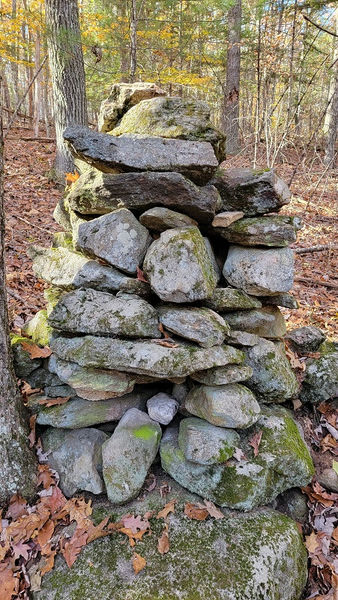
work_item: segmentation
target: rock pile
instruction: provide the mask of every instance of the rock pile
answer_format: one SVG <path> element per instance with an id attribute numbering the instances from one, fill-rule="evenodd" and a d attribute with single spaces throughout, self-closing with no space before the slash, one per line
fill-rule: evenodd
<path id="1" fill-rule="evenodd" d="M 35 274 L 50 284 L 46 291 L 47 309 L 38 314 L 25 330 L 35 343 L 51 346 L 51 357 L 31 360 L 26 345 L 13 341 L 18 376 L 45 393 L 30 396 L 29 404 L 40 426 L 50 426 L 43 431 L 42 440 L 52 466 L 60 473 L 62 491 L 69 495 L 80 489 L 97 494 L 105 490 L 113 503 L 123 503 L 137 496 L 159 449 L 163 469 L 187 489 L 225 507 L 248 510 L 270 502 L 282 491 L 309 483 L 314 468 L 302 435 L 288 410 L 279 405 L 297 395 L 299 387 L 284 350 L 285 321 L 278 306 L 295 307 L 296 301 L 288 294 L 293 282 L 293 253 L 288 245 L 296 239 L 298 220 L 277 213 L 290 199 L 289 189 L 272 170 L 257 172 L 247 169 L 223 170 L 218 163 L 224 159 L 224 136 L 212 126 L 208 107 L 203 102 L 164 97 L 164 92 L 152 84 L 116 85 L 104 105 L 100 119 L 102 133 L 79 127 L 67 129 L 65 133 L 81 174 L 68 190 L 53 214 L 65 232 L 56 234 L 52 247 L 31 249 Z M 40 403 L 44 398 L 69 397 L 69 401 L 48 407 Z"/>

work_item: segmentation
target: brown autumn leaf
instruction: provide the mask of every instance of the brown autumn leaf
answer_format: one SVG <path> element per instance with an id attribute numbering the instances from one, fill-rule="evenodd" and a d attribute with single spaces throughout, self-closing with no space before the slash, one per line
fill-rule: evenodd
<path id="1" fill-rule="evenodd" d="M 37 403 L 46 407 L 49 407 L 57 405 L 61 405 L 67 403 L 70 399 L 72 397 L 57 397 L 53 398 L 45 397 L 40 399 Z"/>
<path id="2" fill-rule="evenodd" d="M 37 345 L 36 344 L 23 341 L 21 344 L 22 348 L 28 352 L 30 356 L 31 359 L 40 358 L 46 358 L 50 356 L 51 354 L 51 348 L 47 347 L 42 348 Z"/>
<path id="3" fill-rule="evenodd" d="M 145 277 L 144 273 L 138 266 L 137 269 L 137 280 L 147 283 L 149 283 Z"/>
<path id="4" fill-rule="evenodd" d="M 139 531 L 144 531 L 148 529 L 150 529 L 150 524 L 148 520 L 143 518 L 139 515 L 136 517 L 134 515 L 130 515 L 125 517 L 121 519 L 122 522 L 124 527 L 131 530 L 133 534 L 139 533 L 137 532 Z"/>
<path id="5" fill-rule="evenodd" d="M 27 501 L 18 494 L 14 494 L 11 498 L 9 504 L 8 509 L 5 515 L 7 519 L 11 518 L 14 520 L 16 520 L 22 516 L 27 514 L 27 507 L 28 509 Z"/>
<path id="6" fill-rule="evenodd" d="M 134 553 L 132 562 L 134 571 L 136 575 L 145 568 L 146 564 L 146 560 L 143 557 L 136 553 Z"/>
<path id="7" fill-rule="evenodd" d="M 249 445 L 253 447 L 254 451 L 254 457 L 257 457 L 259 453 L 259 445 L 260 445 L 263 432 L 261 429 L 259 432 L 255 433 L 249 441 Z"/>
<path id="8" fill-rule="evenodd" d="M 54 522 L 52 520 L 48 520 L 38 532 L 35 538 L 35 541 L 39 544 L 42 554 L 46 554 L 45 553 L 49 554 L 49 549 L 44 550 L 45 546 L 49 544 L 51 538 L 54 532 L 55 526 Z"/>
<path id="9" fill-rule="evenodd" d="M 204 503 L 208 512 L 210 516 L 216 519 L 223 519 L 225 516 L 216 506 L 214 503 L 205 499 L 204 498 Z"/>
<path id="10" fill-rule="evenodd" d="M 21 541 L 16 544 L 12 546 L 13 555 L 15 560 L 21 557 L 22 557 L 26 560 L 28 560 L 29 554 L 29 552 L 31 549 L 30 545 L 24 542 Z"/>
<path id="11" fill-rule="evenodd" d="M 48 496 L 42 497 L 39 504 L 39 511 L 46 509 L 53 515 L 53 520 L 58 520 L 59 518 L 58 514 L 56 515 L 53 513 L 59 513 L 66 503 L 67 501 L 65 497 L 59 487 L 55 486 L 51 486 L 52 493 Z M 63 517 L 61 515 L 61 520 Z"/>
<path id="12" fill-rule="evenodd" d="M 168 524 L 166 523 L 163 530 L 162 534 L 158 540 L 158 552 L 162 555 L 166 554 L 169 550 L 170 548 L 168 531 L 169 529 Z"/>
<path id="13" fill-rule="evenodd" d="M 300 371 L 305 371 L 306 367 L 305 361 L 303 359 L 303 361 L 298 358 L 297 354 L 292 351 L 289 347 L 286 347 L 286 351 L 285 352 L 290 362 L 292 368 L 302 370 Z"/>
<path id="14" fill-rule="evenodd" d="M 176 499 L 173 499 L 167 503 L 162 510 L 158 513 L 156 518 L 158 519 L 167 517 L 169 513 L 174 513 L 175 511 L 175 505 L 177 501 Z"/>
<path id="15" fill-rule="evenodd" d="M 157 339 L 155 340 L 153 340 L 153 342 L 161 346 L 171 348 L 175 348 L 179 347 L 179 344 L 167 340 Z"/>
<path id="16" fill-rule="evenodd" d="M 137 533 L 133 533 L 129 528 L 122 527 L 118 529 L 119 532 L 124 534 L 128 536 L 129 542 L 131 547 L 133 547 L 136 545 L 136 541 L 137 541 L 141 540 L 143 536 L 148 530 L 138 531 Z"/>
<path id="17" fill-rule="evenodd" d="M 245 455 L 243 451 L 239 448 L 236 447 L 233 455 L 232 458 L 238 460 L 236 461 L 240 462 L 243 460 L 247 460 Z"/>
<path id="18" fill-rule="evenodd" d="M 20 389 L 22 394 L 28 396 L 39 392 L 41 388 L 33 388 L 26 382 L 24 382 L 24 384 Z"/>
<path id="19" fill-rule="evenodd" d="M 36 423 L 37 415 L 32 415 L 29 420 L 30 434 L 28 435 L 29 445 L 31 449 L 34 445 L 36 440 Z"/>
<path id="20" fill-rule="evenodd" d="M 65 175 L 66 184 L 67 186 L 71 186 L 80 176 L 78 172 L 76 170 L 74 173 L 70 172 L 67 172 Z"/>
<path id="21" fill-rule="evenodd" d="M 170 335 L 169 335 L 164 328 L 162 323 L 160 322 L 158 326 L 159 331 L 162 333 L 165 339 L 170 339 Z"/>
<path id="22" fill-rule="evenodd" d="M 10 561 L 3 562 L 0 566 L 0 585 L 1 597 L 4 600 L 10 600 L 14 594 L 16 594 L 19 590 L 19 578 L 12 572 Z"/>
<path id="23" fill-rule="evenodd" d="M 196 520 L 203 521 L 208 517 L 209 513 L 206 507 L 199 503 L 197 504 L 191 503 L 189 502 L 185 504 L 184 510 L 184 514 L 190 519 L 192 519 Z"/>
<path id="24" fill-rule="evenodd" d="M 47 555 L 43 557 L 42 565 L 40 569 L 40 575 L 42 576 L 44 575 L 53 569 L 56 554 L 56 550 L 53 550 Z"/>
<path id="25" fill-rule="evenodd" d="M 62 548 L 61 552 L 64 557 L 68 567 L 70 568 L 76 560 L 83 546 L 87 544 L 88 534 L 84 529 L 77 528 L 74 533 L 71 539 L 65 542 Z"/>
<path id="26" fill-rule="evenodd" d="M 44 489 L 46 489 L 50 488 L 50 486 L 55 484 L 55 478 L 53 475 L 49 466 L 45 464 L 40 464 L 38 467 L 38 479 L 37 486 L 42 485 Z"/>
<path id="27" fill-rule="evenodd" d="M 313 530 L 310 535 L 305 537 L 305 545 L 309 553 L 313 554 L 317 551 L 316 550 L 320 548 L 320 543 L 318 539 L 317 535 Z"/>

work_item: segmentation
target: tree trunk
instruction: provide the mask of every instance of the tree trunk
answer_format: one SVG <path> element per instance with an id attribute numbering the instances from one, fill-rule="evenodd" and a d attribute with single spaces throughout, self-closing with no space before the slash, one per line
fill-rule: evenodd
<path id="1" fill-rule="evenodd" d="M 33 126 L 34 136 L 38 139 L 39 133 L 39 127 L 41 114 L 41 71 L 35 80 L 34 87 L 34 109 Z M 40 36 L 39 32 L 36 33 L 35 50 L 35 67 L 37 73 L 40 68 Z"/>
<path id="2" fill-rule="evenodd" d="M 239 131 L 239 103 L 240 81 L 240 52 L 241 30 L 241 0 L 235 0 L 235 2 L 228 12 L 228 26 L 229 30 L 228 37 L 227 63 L 226 70 L 226 82 L 222 121 L 222 125 L 227 137 L 226 148 L 228 153 L 235 154 L 240 150 Z"/>
<path id="3" fill-rule="evenodd" d="M 324 126 L 324 132 L 326 136 L 325 156 L 324 160 L 325 164 L 331 168 L 335 168 L 336 160 L 337 156 L 336 145 L 338 138 L 338 42 L 337 38 L 333 38 L 334 49 L 333 58 L 334 65 L 333 66 L 333 71 L 329 91 L 329 104 Z M 335 12 L 336 26 L 336 32 L 338 36 L 338 8 Z"/>
<path id="4" fill-rule="evenodd" d="M 46 20 L 48 40 L 48 47 L 53 95 L 53 102 L 57 149 L 55 164 L 56 178 L 64 183 L 64 173 L 74 171 L 74 163 L 70 152 L 63 139 L 63 132 L 66 127 L 72 125 L 87 125 L 87 108 L 85 88 L 85 78 L 77 0 L 46 0 Z"/>
<path id="5" fill-rule="evenodd" d="M 29 447 L 27 422 L 21 397 L 18 391 L 12 365 L 9 337 L 4 256 L 4 243 L 5 225 L 3 199 L 3 146 L 2 121 L 0 116 L 0 440 L 1 450 L 0 503 L 6 503 L 14 493 L 19 493 L 28 499 L 34 495 L 36 486 L 36 462 L 33 452 Z"/>
<path id="6" fill-rule="evenodd" d="M 134 83 L 136 71 L 137 65 L 137 19 L 136 4 L 136 0 L 131 0 L 131 4 L 130 27 L 130 81 Z"/>

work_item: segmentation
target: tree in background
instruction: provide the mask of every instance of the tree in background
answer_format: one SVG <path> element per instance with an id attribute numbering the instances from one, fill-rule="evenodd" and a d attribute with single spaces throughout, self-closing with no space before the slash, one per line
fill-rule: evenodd
<path id="1" fill-rule="evenodd" d="M 222 125 L 227 138 L 226 143 L 226 149 L 229 154 L 236 154 L 240 148 L 240 142 L 239 135 L 240 131 L 239 122 L 240 66 L 240 60 L 241 50 L 240 46 L 241 40 L 241 31 L 242 13 L 241 0 L 235 0 L 233 5 L 229 8 L 227 22 L 228 20 L 228 43 L 226 63 L 226 81 L 224 97 L 224 102 L 222 114 Z"/>
<path id="2" fill-rule="evenodd" d="M 53 102 L 57 149 L 55 165 L 56 178 L 63 182 L 65 172 L 73 172 L 74 166 L 72 156 L 63 139 L 63 130 L 70 125 L 87 125 L 87 107 L 85 85 L 85 77 L 77 0 L 46 0 L 46 19 L 48 50 L 53 92 Z"/>
<path id="3" fill-rule="evenodd" d="M 326 135 L 326 142 L 324 163 L 329 167 L 334 168 L 337 161 L 337 156 L 336 143 L 338 139 L 338 8 L 335 9 L 335 35 L 333 35 L 333 56 L 331 82 L 330 81 L 328 103 L 329 103 L 324 126 L 324 132 Z"/>

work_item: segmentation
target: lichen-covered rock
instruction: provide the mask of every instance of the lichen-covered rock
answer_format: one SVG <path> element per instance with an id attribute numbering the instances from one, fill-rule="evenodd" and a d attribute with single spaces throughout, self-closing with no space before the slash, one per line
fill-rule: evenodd
<path id="1" fill-rule="evenodd" d="M 117 83 L 112 86 L 108 98 L 101 103 L 98 121 L 98 130 L 104 132 L 108 132 L 112 130 L 127 111 L 140 102 L 144 100 L 161 96 L 165 96 L 166 92 L 160 88 L 155 83 L 143 82 L 136 82 L 134 83 Z"/>
<path id="2" fill-rule="evenodd" d="M 210 309 L 206 308 L 161 306 L 158 310 L 159 318 L 165 329 L 182 337 L 198 343 L 203 347 L 210 347 L 216 345 L 221 345 L 228 334 L 230 330 L 223 318 Z"/>
<path id="3" fill-rule="evenodd" d="M 218 213 L 214 218 L 211 224 L 213 228 L 223 227 L 221 228 L 227 227 L 236 221 L 243 218 L 245 214 L 241 211 L 226 211 L 224 212 Z"/>
<path id="4" fill-rule="evenodd" d="M 88 491 L 98 495 L 104 491 L 104 486 L 102 478 L 102 445 L 109 437 L 103 432 L 93 428 L 78 429 L 73 431 L 62 429 L 49 428 L 42 434 L 42 443 L 44 452 L 48 454 L 48 462 L 51 467 L 57 471 L 60 477 L 60 487 L 64 494 L 69 497 L 78 491 Z"/>
<path id="5" fill-rule="evenodd" d="M 303 402 L 310 402 L 314 404 L 320 404 L 321 402 L 329 400 L 338 396 L 338 351 L 330 351 L 323 354 L 319 359 L 311 359 L 307 362 L 305 376 L 302 385 L 300 397 Z"/>
<path id="6" fill-rule="evenodd" d="M 17 377 L 25 379 L 36 369 L 41 366 L 42 360 L 39 358 L 32 359 L 27 347 L 33 345 L 33 341 L 28 338 L 23 337 L 15 334 L 11 334 L 10 339 L 13 356 L 13 362 L 15 373 Z M 26 348 L 22 346 L 26 346 Z"/>
<path id="7" fill-rule="evenodd" d="M 202 419 L 192 417 L 181 420 L 179 428 L 178 444 L 186 459 L 200 464 L 207 465 L 222 463 L 232 457 L 240 440 L 239 434 L 235 431 L 221 427 L 217 427 Z"/>
<path id="8" fill-rule="evenodd" d="M 126 277 L 121 282 L 119 288 L 119 292 L 116 294 L 118 298 L 125 294 L 136 295 L 142 298 L 147 299 L 152 295 L 152 292 L 149 284 L 136 278 Z"/>
<path id="9" fill-rule="evenodd" d="M 309 352 L 314 352 L 318 350 L 320 346 L 325 340 L 325 334 L 318 328 L 314 326 L 306 326 L 298 328 L 292 330 L 287 333 L 286 338 L 290 343 L 293 349 L 300 354 L 305 354 Z"/>
<path id="10" fill-rule="evenodd" d="M 266 306 L 260 309 L 250 310 L 235 311 L 224 315 L 224 318 L 232 330 L 240 330 L 263 337 L 271 338 L 271 339 L 284 337 L 286 330 L 286 326 L 284 318 L 278 307 L 270 306 Z"/>
<path id="11" fill-rule="evenodd" d="M 261 300 L 264 305 L 274 305 L 283 307 L 291 309 L 299 309 L 299 304 L 295 297 L 287 293 L 274 296 L 260 297 Z"/>
<path id="12" fill-rule="evenodd" d="M 234 382 L 233 384 L 210 386 L 203 385 L 194 387 L 188 394 L 184 402 L 184 408 L 190 413 L 204 419 L 210 423 L 217 426 L 229 428 L 241 429 L 249 427 L 258 420 L 260 413 L 260 408 L 253 393 L 249 389 L 242 385 Z"/>
<path id="13" fill-rule="evenodd" d="M 322 486 L 331 491 L 338 494 L 338 473 L 332 468 L 325 468 L 322 472 L 316 473 L 316 477 L 318 481 Z"/>
<path id="14" fill-rule="evenodd" d="M 242 211 L 247 216 L 253 216 L 260 215 L 271 212 L 276 212 L 284 205 L 289 203 L 291 198 L 291 193 L 285 182 L 277 176 L 274 170 L 257 171 L 247 168 L 233 168 L 225 170 L 219 169 L 212 180 L 212 184 L 216 186 L 220 193 L 222 198 L 224 211 Z"/>
<path id="15" fill-rule="evenodd" d="M 35 246 L 30 248 L 29 254 L 33 261 L 33 270 L 35 275 L 56 287 L 68 289 L 85 288 L 92 288 L 104 291 L 118 291 L 121 282 L 125 276 L 114 268 L 103 265 L 76 252 L 72 252 L 65 248 L 44 248 Z"/>
<path id="16" fill-rule="evenodd" d="M 61 197 L 55 207 L 53 214 L 54 219 L 60 226 L 65 232 L 72 232 L 72 227 L 70 219 L 70 206 L 67 198 L 63 198 Z"/>
<path id="17" fill-rule="evenodd" d="M 35 314 L 33 318 L 26 323 L 22 329 L 25 334 L 31 338 L 34 343 L 43 347 L 48 346 L 51 338 L 52 332 L 52 328 L 49 326 L 47 318 L 47 310 L 40 310 Z"/>
<path id="18" fill-rule="evenodd" d="M 224 265 L 223 274 L 228 283 L 243 290 L 249 294 L 256 296 L 273 296 L 290 290 L 293 284 L 294 262 L 294 255 L 292 250 L 288 248 L 271 248 L 267 249 L 255 248 L 248 248 L 240 246 L 230 246 L 227 258 Z"/>
<path id="19" fill-rule="evenodd" d="M 256 345 L 260 340 L 259 336 L 244 331 L 234 330 L 230 331 L 229 339 L 234 346 L 244 347 L 248 346 L 250 347 Z"/>
<path id="20" fill-rule="evenodd" d="M 121 297 L 116 297 L 110 294 L 91 289 L 82 289 L 70 292 L 62 297 L 49 316 L 48 322 L 56 329 L 72 333 L 84 333 L 98 335 L 120 336 L 130 338 L 155 338 L 160 337 L 158 316 L 156 310 L 147 302 L 139 297 L 126 294 Z"/>
<path id="21" fill-rule="evenodd" d="M 122 372 L 82 367 L 74 362 L 65 361 L 59 358 L 54 353 L 49 360 L 49 370 L 53 373 L 57 374 L 61 381 L 71 386 L 79 397 L 88 400 L 95 401 L 124 396 L 128 393 L 132 392 L 136 382 L 135 377 Z"/>
<path id="22" fill-rule="evenodd" d="M 261 246 L 284 247 L 296 240 L 296 230 L 292 217 L 282 216 L 261 216 L 263 217 L 246 218 L 240 219 L 225 227 L 220 226 L 215 229 L 216 233 L 231 243 L 239 244 L 243 246 Z"/>
<path id="23" fill-rule="evenodd" d="M 162 232 L 168 229 L 192 225 L 197 225 L 196 221 L 184 214 L 172 210 L 165 207 L 155 207 L 148 210 L 141 215 L 139 219 L 142 224 L 150 230 Z"/>
<path id="24" fill-rule="evenodd" d="M 158 97 L 142 101 L 128 111 L 122 118 L 117 127 L 111 131 L 111 135 L 132 134 L 189 140 L 210 142 L 219 161 L 223 161 L 225 157 L 225 136 L 213 126 L 210 120 L 210 107 L 204 102 L 197 100 L 184 99 L 180 97 Z"/>
<path id="25" fill-rule="evenodd" d="M 224 312 L 236 310 L 248 310 L 257 308 L 261 308 L 262 304 L 257 298 L 251 297 L 241 290 L 228 287 L 226 288 L 215 288 L 211 296 L 205 302 L 207 306 L 218 312 Z"/>
<path id="26" fill-rule="evenodd" d="M 292 487 L 303 486 L 313 479 L 314 469 L 308 449 L 290 413 L 280 407 L 262 407 L 262 415 L 253 427 L 240 431 L 240 442 L 238 446 L 246 456 L 240 460 L 233 458 L 221 465 L 201 465 L 187 460 L 178 444 L 178 429 L 168 428 L 163 436 L 160 451 L 163 468 L 179 483 L 191 491 L 220 505 L 242 510 L 250 510 L 255 507 L 269 503 L 280 493 Z M 250 441 L 257 432 L 262 432 L 258 455 L 255 457 Z"/>
<path id="27" fill-rule="evenodd" d="M 165 379 L 169 378 L 184 377 L 198 370 L 229 364 L 240 364 L 244 359 L 244 353 L 230 346 L 214 346 L 210 348 L 201 348 L 195 345 L 184 343 L 170 347 L 164 346 L 148 341 L 132 341 L 92 336 L 68 338 L 60 336 L 51 342 L 51 347 L 57 356 L 65 360 L 76 362 L 82 366 L 123 371 L 142 374 Z"/>
<path id="28" fill-rule="evenodd" d="M 82 214 L 106 214 L 118 208 L 124 207 L 139 213 L 145 210 L 155 207 L 164 207 L 184 213 L 202 223 L 210 222 L 221 205 L 221 198 L 215 187 L 210 185 L 199 187 L 179 173 L 173 172 L 157 172 L 123 173 L 109 174 L 90 168 L 72 185 L 67 195 L 67 200 L 72 209 Z"/>
<path id="29" fill-rule="evenodd" d="M 129 274 L 135 274 L 144 257 L 147 249 L 151 242 L 151 238 L 146 228 L 142 226 L 132 213 L 127 208 L 120 208 L 106 215 L 101 216 L 88 222 L 81 222 L 77 228 L 74 237 L 76 244 L 76 248 L 96 257 L 103 259 L 113 266 Z"/>
<path id="30" fill-rule="evenodd" d="M 135 408 L 127 411 L 120 421 L 111 437 L 102 447 L 103 469 L 103 475 L 109 500 L 117 504 L 126 502 L 137 496 L 144 482 L 150 467 L 157 453 L 162 433 L 159 424 L 154 421 L 145 413 Z"/>
<path id="31" fill-rule="evenodd" d="M 83 160 L 104 172 L 156 171 L 175 171 L 189 178 L 196 183 L 203 185 L 209 181 L 218 167 L 218 162 L 212 146 L 209 142 L 201 142 L 172 139 L 167 139 L 159 137 L 138 137 L 134 135 L 121 136 L 117 137 L 102 133 L 95 132 L 87 127 L 75 126 L 66 128 L 63 134 L 74 156 Z"/>
<path id="32" fill-rule="evenodd" d="M 247 380 L 252 376 L 253 372 L 251 367 L 244 365 L 229 365 L 222 367 L 217 367 L 193 373 L 190 376 L 193 380 L 208 386 L 223 385 L 231 383 L 236 383 Z"/>
<path id="33" fill-rule="evenodd" d="M 260 338 L 257 344 L 251 347 L 243 348 L 245 352 L 246 356 L 245 364 L 249 366 L 253 369 L 253 374 L 251 378 L 246 381 L 246 385 L 253 390 L 259 400 L 266 403 L 276 402 L 279 403 L 295 397 L 299 389 L 299 385 L 296 377 L 285 354 L 284 346 L 280 343 Z"/>
<path id="34" fill-rule="evenodd" d="M 63 384 L 63 383 L 58 376 L 50 372 L 48 369 L 41 366 L 31 372 L 25 379 L 32 389 L 41 389 L 55 387 Z"/>
<path id="35" fill-rule="evenodd" d="M 147 410 L 149 415 L 151 419 L 159 423 L 164 425 L 168 425 L 172 421 L 176 414 L 179 406 L 179 404 L 175 398 L 165 393 L 161 392 L 150 398 L 147 402 Z"/>
<path id="36" fill-rule="evenodd" d="M 73 237 L 71 232 L 66 232 L 62 231 L 64 232 L 57 232 L 53 234 L 52 245 L 53 248 L 56 248 L 61 247 L 69 249 L 71 251 L 73 251 L 74 247 L 73 241 Z"/>
<path id="37" fill-rule="evenodd" d="M 210 297 L 217 283 L 218 275 L 210 258 L 209 253 L 202 235 L 197 227 L 184 227 L 165 231 L 161 234 L 160 238 L 153 243 L 146 254 L 143 267 L 153 290 L 162 300 L 172 302 L 192 302 Z"/>

